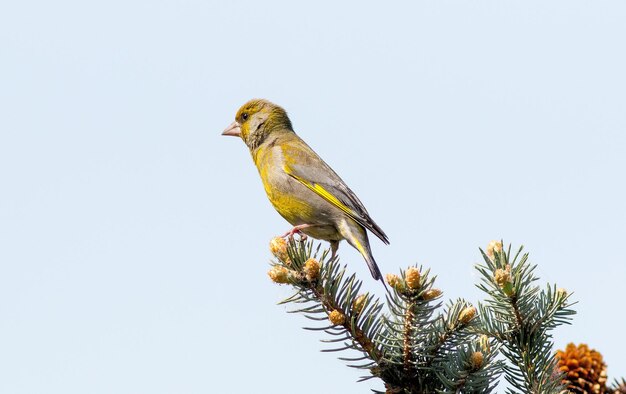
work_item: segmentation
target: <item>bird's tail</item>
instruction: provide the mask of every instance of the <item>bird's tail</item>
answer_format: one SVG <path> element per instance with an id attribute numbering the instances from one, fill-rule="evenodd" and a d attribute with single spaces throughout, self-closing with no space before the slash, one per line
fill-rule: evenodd
<path id="1" fill-rule="evenodd" d="M 363 256 L 369 268 L 373 278 L 376 280 L 380 280 L 385 288 L 385 289 L 389 294 L 389 290 L 387 286 L 379 268 L 376 262 L 373 257 L 371 252 L 368 247 L 367 253 L 363 254 Z"/>
<path id="2" fill-rule="evenodd" d="M 382 275 L 380 270 L 377 264 L 372 255 L 370 250 L 366 250 L 367 253 L 363 253 L 363 256 L 370 270 L 372 277 L 376 280 L 382 280 Z"/>
<path id="3" fill-rule="evenodd" d="M 354 226 L 349 226 L 349 223 L 344 222 L 342 226 L 340 226 L 340 230 L 345 238 L 354 248 L 358 250 L 365 260 L 371 273 L 372 277 L 376 280 L 380 280 L 388 292 L 388 290 L 380 270 L 376 262 L 373 257 L 365 229 L 353 221 Z"/>

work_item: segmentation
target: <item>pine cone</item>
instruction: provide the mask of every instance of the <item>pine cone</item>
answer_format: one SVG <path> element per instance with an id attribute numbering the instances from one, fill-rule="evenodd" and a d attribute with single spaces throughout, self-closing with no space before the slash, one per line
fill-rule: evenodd
<path id="1" fill-rule="evenodd" d="M 565 350 L 558 350 L 556 355 L 558 362 L 558 370 L 564 374 L 562 382 L 569 392 L 578 393 L 604 394 L 606 392 L 607 368 L 600 353 L 590 348 L 585 344 L 576 345 L 569 343 Z"/>

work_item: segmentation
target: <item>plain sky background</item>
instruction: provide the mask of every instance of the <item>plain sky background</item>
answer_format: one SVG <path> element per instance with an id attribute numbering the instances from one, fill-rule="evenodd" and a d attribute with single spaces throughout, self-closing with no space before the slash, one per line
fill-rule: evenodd
<path id="1" fill-rule="evenodd" d="M 268 280 L 269 239 L 290 227 L 269 205 L 246 147 L 239 140 L 220 136 L 241 104 L 253 97 L 265 97 L 287 108 L 297 132 L 345 179 L 392 241 L 389 247 L 373 239 L 373 250 L 384 274 L 417 262 L 431 268 L 446 299 L 482 300 L 473 265 L 480 260 L 478 248 L 497 238 L 527 247 L 542 279 L 574 292 L 578 313 L 573 324 L 554 331 L 557 346 L 584 341 L 604 355 L 611 377 L 625 376 L 624 303 L 626 212 L 626 3 L 619 1 L 491 1 L 368 2 L 66 1 L 3 1 L 0 5 L 0 393 L 271 393 L 367 392 L 370 387 L 382 388 L 381 382 L 355 383 L 361 372 L 347 368 L 334 354 L 320 353 L 322 335 L 299 329 L 309 322 L 275 303 L 291 293 Z M 360 256 L 343 243 L 339 255 L 365 282 L 366 288 L 382 296 L 384 288 L 372 280 Z"/>

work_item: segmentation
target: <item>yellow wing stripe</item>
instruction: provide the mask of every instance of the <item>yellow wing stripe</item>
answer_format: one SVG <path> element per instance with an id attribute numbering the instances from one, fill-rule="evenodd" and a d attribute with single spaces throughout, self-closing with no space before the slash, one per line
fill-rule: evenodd
<path id="1" fill-rule="evenodd" d="M 314 192 L 325 199 L 332 204 L 354 219 L 357 220 L 354 212 L 333 195 L 318 184 L 313 183 L 313 184 L 293 174 L 289 174 L 301 183 Z"/>

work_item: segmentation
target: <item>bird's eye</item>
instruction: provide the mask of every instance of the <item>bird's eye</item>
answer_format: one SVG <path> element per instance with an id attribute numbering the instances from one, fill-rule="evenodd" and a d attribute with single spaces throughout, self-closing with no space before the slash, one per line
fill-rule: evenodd
<path id="1" fill-rule="evenodd" d="M 248 118 L 248 113 L 243 113 L 241 116 L 244 121 L 246 121 Z"/>

